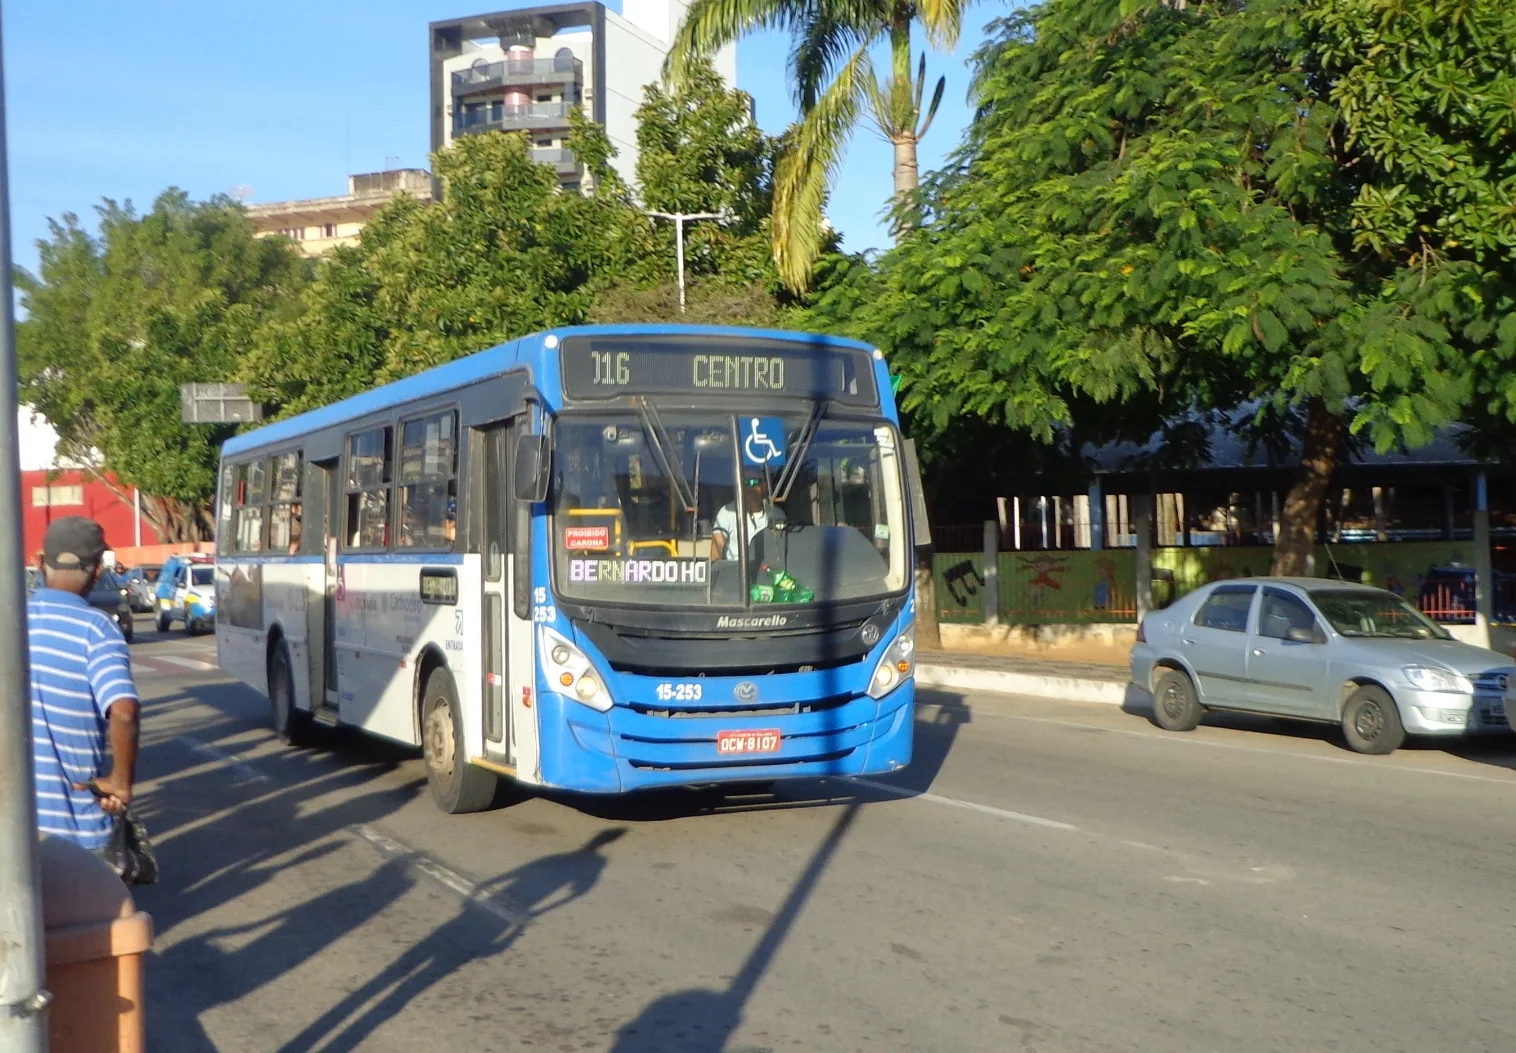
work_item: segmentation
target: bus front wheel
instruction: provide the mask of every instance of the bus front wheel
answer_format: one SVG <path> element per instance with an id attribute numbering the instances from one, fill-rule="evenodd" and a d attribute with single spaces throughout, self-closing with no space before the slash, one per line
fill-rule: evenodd
<path id="1" fill-rule="evenodd" d="M 429 674 L 424 691 L 422 731 L 424 755 L 430 789 L 439 808 L 446 814 L 460 814 L 480 811 L 488 807 L 493 800 L 498 781 L 495 775 L 468 762 L 459 706 L 453 678 L 447 669 L 438 667 Z"/>

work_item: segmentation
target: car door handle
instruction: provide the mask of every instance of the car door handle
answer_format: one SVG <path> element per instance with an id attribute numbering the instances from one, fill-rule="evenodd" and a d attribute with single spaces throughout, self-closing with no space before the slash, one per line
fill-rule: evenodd
<path id="1" fill-rule="evenodd" d="M 1193 639 L 1181 637 L 1181 642 L 1185 645 L 1193 645 L 1194 641 Z"/>
<path id="2" fill-rule="evenodd" d="M 1262 656 L 1266 654 L 1266 650 L 1258 648 L 1251 649 L 1254 656 Z"/>

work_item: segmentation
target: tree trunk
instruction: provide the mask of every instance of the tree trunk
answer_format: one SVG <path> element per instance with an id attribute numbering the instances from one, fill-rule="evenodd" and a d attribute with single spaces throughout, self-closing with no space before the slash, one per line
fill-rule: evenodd
<path id="1" fill-rule="evenodd" d="M 894 189 L 897 199 L 902 199 L 916 190 L 919 182 L 918 159 L 918 143 L 914 136 L 907 135 L 896 139 L 893 144 L 894 156 Z"/>
<path id="2" fill-rule="evenodd" d="M 1308 401 L 1306 427 L 1297 477 L 1284 502 L 1271 573 L 1276 575 L 1303 576 L 1308 574 L 1322 505 L 1329 482 L 1337 464 L 1342 442 L 1344 421 L 1342 417 L 1329 411 L 1320 397 Z"/>
<path id="3" fill-rule="evenodd" d="M 916 593 L 916 615 L 915 622 L 918 647 L 929 650 L 941 650 L 942 646 L 940 633 L 933 567 L 933 549 L 917 549 L 917 562 L 915 571 Z"/>

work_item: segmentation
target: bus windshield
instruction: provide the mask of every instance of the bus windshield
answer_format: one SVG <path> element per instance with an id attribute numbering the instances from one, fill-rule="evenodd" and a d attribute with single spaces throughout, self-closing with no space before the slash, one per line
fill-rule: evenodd
<path id="1" fill-rule="evenodd" d="M 756 417 L 681 412 L 653 418 L 631 414 L 559 417 L 555 431 L 552 537 L 556 586 L 561 597 L 580 601 L 655 606 L 772 607 L 857 600 L 898 592 L 907 587 L 907 533 L 900 458 L 894 431 L 882 422 L 814 421 L 802 414 Z"/>

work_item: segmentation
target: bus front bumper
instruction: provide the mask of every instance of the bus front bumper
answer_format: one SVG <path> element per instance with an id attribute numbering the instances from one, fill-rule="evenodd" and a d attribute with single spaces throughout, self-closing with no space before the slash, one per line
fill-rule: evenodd
<path id="1" fill-rule="evenodd" d="M 542 783 L 577 792 L 616 793 L 649 788 L 715 783 L 874 775 L 898 770 L 911 762 L 915 684 L 914 677 L 880 700 L 863 695 L 821 712 L 763 717 L 668 717 L 645 714 L 619 705 L 602 714 L 561 695 L 544 691 L 539 697 Z M 771 752 L 725 755 L 718 751 L 718 735 L 723 732 L 756 732 L 778 730 L 779 747 Z"/>

